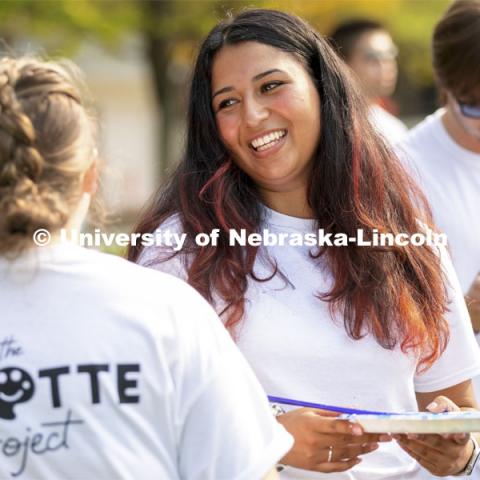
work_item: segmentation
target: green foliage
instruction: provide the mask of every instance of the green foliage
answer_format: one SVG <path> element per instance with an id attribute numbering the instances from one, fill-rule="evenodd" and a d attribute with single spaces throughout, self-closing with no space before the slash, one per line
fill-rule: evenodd
<path id="1" fill-rule="evenodd" d="M 115 48 L 124 35 L 134 32 L 152 34 L 170 44 L 172 55 L 182 61 L 188 61 L 200 38 L 204 36 L 213 25 L 229 11 L 236 12 L 248 6 L 281 9 L 303 16 L 326 35 L 339 21 L 354 17 L 372 17 L 385 23 L 392 33 L 401 50 L 400 62 L 406 74 L 413 79 L 412 83 L 423 84 L 431 82 L 431 73 L 429 53 L 429 44 L 433 26 L 451 1 L 447 0 L 253 0 L 247 1 L 215 0 L 16 0 L 0 2 L 0 35 L 8 40 L 15 38 L 39 38 L 48 51 L 67 55 L 72 54 L 85 38 L 94 39 L 111 49 Z"/>
<path id="2" fill-rule="evenodd" d="M 0 35 L 8 41 L 20 38 L 33 39 L 40 39 L 42 43 L 49 51 L 54 50 L 66 55 L 73 53 L 86 38 L 90 38 L 98 40 L 108 47 L 115 47 L 126 32 L 138 29 L 140 25 L 140 16 L 139 3 L 131 0 L 119 1 L 71 0 L 17 0 L 0 2 Z"/>

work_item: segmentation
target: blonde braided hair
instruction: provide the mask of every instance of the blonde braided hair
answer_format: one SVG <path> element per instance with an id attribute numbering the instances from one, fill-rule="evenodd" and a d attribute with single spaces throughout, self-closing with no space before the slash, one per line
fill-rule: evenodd
<path id="1" fill-rule="evenodd" d="M 81 101 L 80 94 L 67 70 L 58 64 L 43 62 L 31 58 L 17 59 L 5 58 L 0 61 L 0 255 L 9 254 L 15 255 L 32 245 L 32 234 L 41 227 L 53 233 L 65 226 L 82 193 L 81 184 L 85 173 L 93 160 L 94 142 L 94 128 L 93 123 Z"/>

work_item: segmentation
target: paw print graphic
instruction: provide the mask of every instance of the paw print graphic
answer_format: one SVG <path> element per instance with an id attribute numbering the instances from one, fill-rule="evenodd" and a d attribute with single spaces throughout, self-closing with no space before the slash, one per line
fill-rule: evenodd
<path id="1" fill-rule="evenodd" d="M 0 369 L 0 418 L 10 420 L 15 419 L 14 407 L 16 404 L 25 402 L 31 399 L 34 393 L 35 389 L 33 380 L 29 373 L 22 369 L 17 367 L 6 368 Z"/>

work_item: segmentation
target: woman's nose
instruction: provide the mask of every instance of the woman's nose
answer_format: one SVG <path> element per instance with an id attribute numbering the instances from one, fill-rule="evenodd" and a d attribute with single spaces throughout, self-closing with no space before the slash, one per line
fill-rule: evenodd
<path id="1" fill-rule="evenodd" d="M 266 105 L 262 102 L 254 98 L 244 100 L 244 119 L 246 126 L 251 127 L 251 128 L 256 127 L 264 121 L 269 117 L 269 111 Z"/>

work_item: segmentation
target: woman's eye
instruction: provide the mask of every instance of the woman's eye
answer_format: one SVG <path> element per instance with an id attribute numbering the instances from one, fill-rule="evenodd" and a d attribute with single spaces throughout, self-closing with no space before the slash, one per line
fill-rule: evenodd
<path id="1" fill-rule="evenodd" d="M 227 99 L 222 101 L 221 101 L 218 108 L 219 110 L 225 108 L 229 107 L 236 103 L 236 100 L 234 99 Z"/>
<path id="2" fill-rule="evenodd" d="M 283 82 L 276 81 L 274 82 L 270 82 L 263 85 L 262 86 L 262 91 L 268 92 L 269 91 L 273 90 L 279 86 L 283 84 Z"/>

